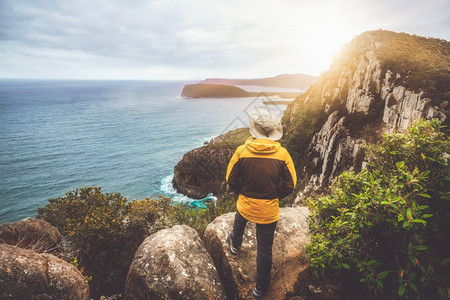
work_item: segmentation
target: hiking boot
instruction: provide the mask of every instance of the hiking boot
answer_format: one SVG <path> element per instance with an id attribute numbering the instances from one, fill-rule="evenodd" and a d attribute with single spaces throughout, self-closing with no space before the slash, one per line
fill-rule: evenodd
<path id="1" fill-rule="evenodd" d="M 264 293 L 264 291 L 257 285 L 253 288 L 252 294 L 255 298 L 259 298 L 263 297 Z"/>
<path id="2" fill-rule="evenodd" d="M 228 242 L 230 247 L 230 251 L 233 255 L 237 255 L 239 253 L 240 249 L 240 247 L 235 247 L 233 244 L 231 237 L 231 233 L 230 233 L 227 238 L 227 242 Z"/>

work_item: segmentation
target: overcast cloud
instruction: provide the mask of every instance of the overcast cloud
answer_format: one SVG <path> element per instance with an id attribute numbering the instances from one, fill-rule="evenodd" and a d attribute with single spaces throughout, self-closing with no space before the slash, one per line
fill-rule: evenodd
<path id="1" fill-rule="evenodd" d="M 0 0 L 0 78 L 65 78 L 108 79 L 201 79 L 207 77 L 256 77 L 271 76 L 282 73 L 305 73 L 316 75 L 326 70 L 334 53 L 354 36 L 366 30 L 384 29 L 449 39 L 450 35 L 450 2 L 446 0 L 418 1 L 376 1 L 354 0 L 345 1 L 319 0 L 240 1 L 236 0 L 220 1 L 191 1 L 183 0 L 129 1 L 84 0 L 78 1 Z"/>

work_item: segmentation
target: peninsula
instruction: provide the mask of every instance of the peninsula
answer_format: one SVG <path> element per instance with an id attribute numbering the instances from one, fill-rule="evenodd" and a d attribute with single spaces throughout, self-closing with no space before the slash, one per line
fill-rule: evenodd
<path id="1" fill-rule="evenodd" d="M 277 96 L 281 98 L 294 98 L 300 95 L 302 92 L 250 92 L 235 86 L 230 85 L 214 84 L 210 84 L 199 83 L 193 84 L 185 85 L 180 96 L 188 98 L 228 98 L 251 97 L 256 97 L 262 93 L 267 96 Z"/>
<path id="2" fill-rule="evenodd" d="M 247 97 L 257 97 L 263 92 L 265 96 L 272 97 L 287 98 L 294 99 L 316 82 L 317 77 L 301 73 L 297 74 L 283 74 L 272 77 L 255 79 L 237 79 L 209 78 L 194 84 L 185 85 L 180 96 L 190 98 L 224 98 Z"/>
<path id="3" fill-rule="evenodd" d="M 317 77 L 311 75 L 300 73 L 295 74 L 281 74 L 273 77 L 254 79 L 235 79 L 213 78 L 208 78 L 198 83 L 217 84 L 221 84 L 237 86 L 255 86 L 274 87 L 290 89 L 297 89 L 306 91 L 309 87 L 317 81 Z"/>

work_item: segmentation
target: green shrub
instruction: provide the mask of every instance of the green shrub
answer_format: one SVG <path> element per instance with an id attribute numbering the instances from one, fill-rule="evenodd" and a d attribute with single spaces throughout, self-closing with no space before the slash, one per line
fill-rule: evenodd
<path id="1" fill-rule="evenodd" d="M 244 144 L 247 138 L 251 135 L 248 128 L 240 128 L 232 130 L 231 130 L 224 133 L 214 138 L 213 139 L 213 144 L 209 146 L 211 146 L 217 148 L 222 148 L 235 149 L 240 145 Z"/>
<path id="2" fill-rule="evenodd" d="M 320 102 L 316 99 L 306 103 L 304 103 L 304 94 L 296 99 L 293 103 L 289 105 L 283 117 L 282 121 L 286 128 L 283 137 L 280 142 L 288 150 L 292 157 L 295 166 L 297 170 L 302 170 L 305 163 L 305 153 L 315 133 L 319 131 L 325 122 L 327 117 Z M 315 87 L 313 87 L 309 90 L 311 95 L 315 96 Z M 294 112 L 292 112 L 294 104 L 298 106 Z"/>
<path id="3" fill-rule="evenodd" d="M 204 232 L 208 224 L 212 222 L 215 218 L 221 215 L 229 212 L 236 211 L 236 206 L 237 196 L 231 192 L 225 191 L 220 193 L 220 195 L 216 201 L 212 201 L 206 204 L 207 209 L 202 209 L 192 208 L 187 205 L 182 204 L 178 204 L 173 211 L 171 216 L 177 224 L 185 224 L 196 230 L 199 234 L 201 238 L 203 238 Z"/>
<path id="4" fill-rule="evenodd" d="M 137 248 L 147 236 L 163 228 L 175 225 L 166 215 L 173 209 L 171 200 L 167 198 L 161 198 L 157 200 L 149 199 L 128 202 L 120 193 L 102 193 L 100 187 L 86 187 L 68 192 L 65 196 L 49 200 L 49 204 L 42 208 L 39 208 L 37 217 L 43 219 L 58 228 L 75 249 L 75 258 L 86 277 L 93 278 L 90 282 L 91 295 L 96 298 L 103 294 L 111 295 L 122 291 L 131 261 Z"/>
<path id="5" fill-rule="evenodd" d="M 109 295 L 122 293 L 128 271 L 135 252 L 146 237 L 162 229 L 171 227 L 178 224 L 186 224 L 197 230 L 202 237 L 207 225 L 218 216 L 224 213 L 235 210 L 235 202 L 229 193 L 225 193 L 215 202 L 209 202 L 206 209 L 196 209 L 180 204 L 174 206 L 172 200 L 161 196 L 157 199 L 148 199 L 129 201 L 119 193 L 102 193 L 100 187 L 87 187 L 68 192 L 64 197 L 49 199 L 49 203 L 44 208 L 39 208 L 37 217 L 45 220 L 59 229 L 74 249 L 74 257 L 68 258 L 71 263 L 77 266 L 89 280 L 91 294 L 95 299 L 102 295 Z"/>
<path id="6" fill-rule="evenodd" d="M 343 173 L 336 181 L 330 195 L 314 200 L 310 199 L 309 204 L 313 211 L 310 227 L 312 236 L 307 252 L 311 260 L 311 266 L 319 277 L 330 276 L 348 279 L 345 284 L 349 290 L 358 290 L 364 294 L 370 294 L 378 298 L 437 299 L 447 299 L 450 277 L 448 270 L 450 259 L 450 230 L 448 223 L 450 214 L 449 195 L 449 178 L 448 155 L 450 148 L 449 140 L 438 121 L 420 121 L 408 128 L 406 133 L 385 134 L 381 143 L 368 148 L 370 163 L 366 170 L 358 174 L 350 172 Z"/>

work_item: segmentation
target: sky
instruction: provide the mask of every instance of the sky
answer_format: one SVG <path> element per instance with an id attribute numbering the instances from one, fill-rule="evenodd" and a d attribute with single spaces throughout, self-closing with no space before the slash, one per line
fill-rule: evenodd
<path id="1" fill-rule="evenodd" d="M 381 29 L 446 39 L 450 40 L 450 0 L 444 0 L 369 0 L 202 0 L 129 0 L 125 1 L 89 0 L 54 1 L 50 0 L 0 0 L 0 78 L 86 79 L 167 80 L 197 80 L 213 77 L 238 78 L 256 78 L 273 76 L 286 73 L 304 73 L 316 76 L 327 70 L 335 53 L 355 36 L 365 31 Z"/>

